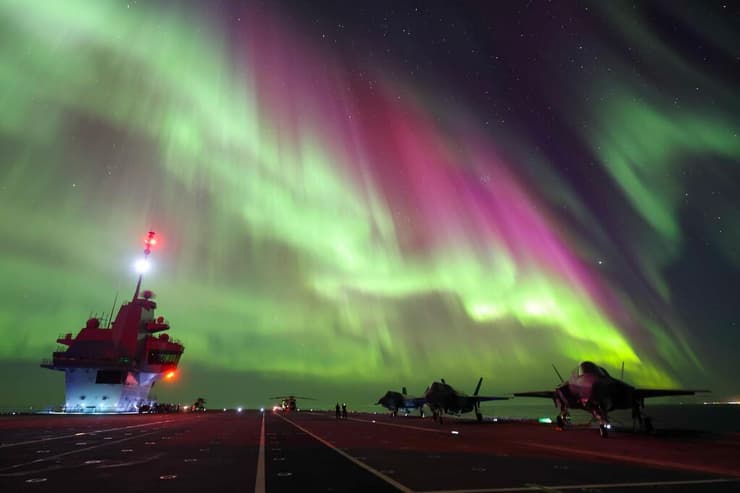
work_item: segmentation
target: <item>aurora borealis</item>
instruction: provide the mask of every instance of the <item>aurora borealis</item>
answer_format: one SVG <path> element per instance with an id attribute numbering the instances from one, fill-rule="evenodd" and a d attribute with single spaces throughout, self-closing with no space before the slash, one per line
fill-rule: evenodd
<path id="1" fill-rule="evenodd" d="M 188 400 L 203 393 L 215 404 L 231 405 L 234 392 L 249 394 L 247 404 L 276 393 L 312 394 L 331 403 L 338 389 L 358 401 L 371 401 L 388 388 L 420 389 L 440 376 L 468 391 L 481 374 L 490 393 L 554 386 L 550 361 L 566 370 L 589 358 L 615 371 L 624 360 L 627 380 L 644 386 L 710 386 L 718 396 L 737 395 L 740 313 L 734 292 L 740 278 L 740 97 L 740 40 L 738 3 L 612 2 L 451 3 L 439 2 L 168 2 L 0 0 L 0 202 L 1 266 L 0 358 L 5 368 L 27 365 L 24 375 L 37 389 L 18 384 L 9 404 L 51 404 L 62 395 L 62 375 L 37 368 L 59 334 L 80 329 L 89 312 L 109 311 L 114 295 L 130 297 L 145 233 L 153 228 L 162 238 L 144 285 L 158 293 L 159 311 L 186 346 L 180 380 L 160 394 Z"/>

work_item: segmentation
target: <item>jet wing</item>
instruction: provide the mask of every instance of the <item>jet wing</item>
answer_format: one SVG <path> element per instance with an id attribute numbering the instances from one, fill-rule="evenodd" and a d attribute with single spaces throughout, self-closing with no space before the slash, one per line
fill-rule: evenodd
<path id="1" fill-rule="evenodd" d="M 514 393 L 513 395 L 517 397 L 536 397 L 552 399 L 554 398 L 556 394 L 554 390 L 550 390 L 548 391 L 536 391 L 528 392 Z"/>
<path id="2" fill-rule="evenodd" d="M 694 395 L 697 393 L 708 392 L 710 390 L 700 390 L 678 389 L 634 389 L 634 396 L 637 398 L 645 398 L 654 397 L 671 396 Z"/>
<path id="3" fill-rule="evenodd" d="M 479 402 L 491 401 L 500 400 L 506 400 L 510 399 L 509 397 L 489 396 L 474 396 L 473 398 Z"/>

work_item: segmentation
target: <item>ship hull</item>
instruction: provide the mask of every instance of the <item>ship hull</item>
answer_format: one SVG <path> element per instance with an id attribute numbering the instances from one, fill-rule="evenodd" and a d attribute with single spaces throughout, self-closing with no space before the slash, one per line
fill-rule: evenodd
<path id="1" fill-rule="evenodd" d="M 97 368 L 65 368 L 65 412 L 76 412 L 95 413 L 104 412 L 137 412 L 142 405 L 153 405 L 149 395 L 154 383 L 162 377 L 161 373 L 110 370 Z"/>

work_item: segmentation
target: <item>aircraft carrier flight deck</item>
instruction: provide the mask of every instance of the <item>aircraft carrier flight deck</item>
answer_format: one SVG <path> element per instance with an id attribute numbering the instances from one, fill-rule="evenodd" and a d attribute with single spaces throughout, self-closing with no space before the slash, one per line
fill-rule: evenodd
<path id="1" fill-rule="evenodd" d="M 605 440 L 589 427 L 576 427 L 559 433 L 554 426 L 527 422 L 500 422 L 447 419 L 442 425 L 427 418 L 351 413 L 346 420 L 337 420 L 333 413 L 305 412 L 280 413 L 252 411 L 211 411 L 204 413 L 133 415 L 36 415 L 0 417 L 0 492 L 68 491 L 77 493 L 229 491 L 354 491 L 453 492 L 582 491 L 637 492 L 650 491 L 723 492 L 740 491 L 740 435 L 666 430 L 648 434 L 616 431 Z"/>

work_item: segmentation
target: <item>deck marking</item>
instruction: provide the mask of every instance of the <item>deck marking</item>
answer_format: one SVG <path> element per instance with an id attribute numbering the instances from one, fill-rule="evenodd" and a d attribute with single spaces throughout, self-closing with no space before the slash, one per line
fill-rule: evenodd
<path id="1" fill-rule="evenodd" d="M 628 488 L 675 486 L 703 485 L 738 482 L 738 479 L 720 478 L 718 479 L 694 480 L 660 481 L 644 482 L 608 483 L 582 484 L 550 485 L 535 485 L 516 487 L 468 489 L 432 490 L 420 491 L 415 493 L 499 493 L 537 491 L 547 491 L 570 490 L 593 489 Z"/>
<path id="2" fill-rule="evenodd" d="M 54 437 L 49 437 L 21 442 L 0 444 L 0 448 L 7 448 L 17 446 L 30 444 L 50 441 L 97 433 L 137 428 L 156 425 L 157 424 L 168 423 L 175 420 L 169 419 L 154 422 L 108 429 L 77 433 L 70 435 L 66 435 Z"/>
<path id="3" fill-rule="evenodd" d="M 96 467 L 99 469 L 111 469 L 116 468 L 127 467 L 135 465 L 139 465 L 157 460 L 165 454 L 160 453 L 149 457 L 132 461 L 110 464 L 106 464 Z"/>
<path id="4" fill-rule="evenodd" d="M 0 471 L 5 471 L 15 469 L 36 463 L 43 462 L 47 462 L 58 458 L 91 450 L 105 446 L 113 445 L 145 436 L 157 433 L 157 429 L 144 435 L 140 435 L 129 437 L 127 437 L 117 441 L 109 441 L 96 445 L 72 450 L 51 456 L 44 457 L 43 459 L 36 459 L 29 462 L 17 464 L 0 469 Z M 0 472 L 0 476 L 8 475 Z"/>
<path id="5" fill-rule="evenodd" d="M 368 420 L 356 418 L 346 418 L 347 421 L 351 421 L 367 423 L 376 424 L 394 427 L 405 428 L 420 431 L 442 434 L 450 434 L 450 430 L 442 430 L 416 426 L 410 425 L 405 425 L 375 420 Z M 305 413 L 307 414 L 322 415 L 319 413 Z"/>
<path id="6" fill-rule="evenodd" d="M 639 458 L 632 456 L 618 454 L 614 454 L 590 450 L 586 451 L 580 449 L 527 442 L 513 442 L 518 444 L 533 447 L 560 451 L 583 456 L 597 457 L 649 466 L 684 470 L 698 472 L 727 476 L 740 476 L 740 471 L 729 469 L 719 468 L 711 466 L 695 465 L 671 461 L 665 461 L 657 459 Z"/>
<path id="7" fill-rule="evenodd" d="M 284 420 L 344 457 L 356 465 L 367 471 L 401 491 L 405 493 L 413 493 L 413 490 L 405 486 L 399 482 L 377 470 L 358 460 L 329 442 L 318 436 L 286 417 L 279 414 L 274 414 Z"/>
<path id="8" fill-rule="evenodd" d="M 262 419 L 260 435 L 260 440 L 258 456 L 256 478 L 254 491 L 257 493 L 265 493 L 265 423 L 266 417 L 264 413 L 262 413 Z"/>

